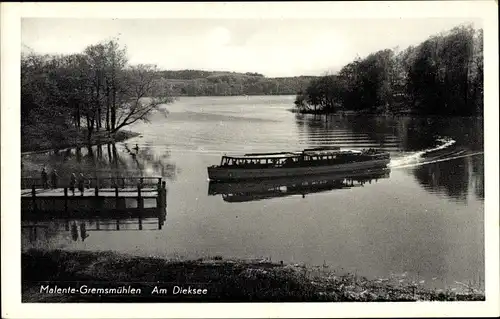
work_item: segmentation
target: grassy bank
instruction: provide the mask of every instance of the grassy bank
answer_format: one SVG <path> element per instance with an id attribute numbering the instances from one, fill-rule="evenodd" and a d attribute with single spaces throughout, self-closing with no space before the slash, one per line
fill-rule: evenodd
<path id="1" fill-rule="evenodd" d="M 34 127 L 26 127 L 21 134 L 21 153 L 32 152 L 38 152 L 57 149 L 62 149 L 70 147 L 80 147 L 89 145 L 89 142 L 86 129 L 77 130 L 73 128 L 69 129 L 48 131 Z M 105 131 L 93 132 L 92 137 L 90 141 L 90 145 L 96 145 L 123 141 L 132 137 L 140 135 L 137 133 L 125 130 L 121 130 L 113 134 L 110 134 Z"/>
<path id="2" fill-rule="evenodd" d="M 298 265 L 285 265 L 264 260 L 232 260 L 219 257 L 194 260 L 169 260 L 151 257 L 136 257 L 105 252 L 79 252 L 31 250 L 22 254 L 22 302 L 99 302 L 103 301 L 116 302 L 176 302 L 237 301 L 241 302 L 260 301 L 277 302 L 292 301 L 393 301 L 446 300 L 484 300 L 484 295 L 475 293 L 461 294 L 449 292 L 439 292 L 415 286 L 406 286 L 374 280 L 352 275 L 339 275 L 325 269 L 311 268 Z M 42 284 L 56 284 L 60 287 L 84 285 L 102 287 L 131 285 L 142 290 L 141 295 L 79 294 L 57 294 L 39 293 Z M 159 295 L 150 293 L 155 285 L 171 289 L 174 285 L 187 287 L 208 289 L 208 294 L 195 296 Z"/>

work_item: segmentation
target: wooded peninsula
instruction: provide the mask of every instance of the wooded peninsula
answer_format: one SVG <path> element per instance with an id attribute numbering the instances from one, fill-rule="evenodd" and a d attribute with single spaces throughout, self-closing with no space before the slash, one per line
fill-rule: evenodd
<path id="1" fill-rule="evenodd" d="M 332 113 L 349 111 L 358 114 L 362 113 L 379 114 L 408 114 L 458 116 L 483 115 L 483 29 L 475 30 L 472 26 L 464 25 L 438 35 L 433 36 L 418 45 L 401 50 L 386 49 L 373 53 L 362 59 L 358 58 L 345 66 L 336 74 L 329 74 L 313 79 L 305 91 L 299 91 L 295 102 L 297 112 L 302 113 Z"/>

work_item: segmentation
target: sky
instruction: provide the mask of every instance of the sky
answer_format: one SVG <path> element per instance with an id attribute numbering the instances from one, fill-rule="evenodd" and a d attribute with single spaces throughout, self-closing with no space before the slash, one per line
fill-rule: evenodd
<path id="1" fill-rule="evenodd" d="M 319 75 L 329 72 L 335 72 L 358 56 L 363 57 L 378 50 L 397 47 L 401 49 L 421 42 L 434 34 L 449 30 L 460 24 L 472 24 L 477 28 L 481 27 L 480 21 L 469 18 L 361 19 L 270 19 L 190 19 L 186 18 L 174 19 L 102 19 L 48 18 L 23 18 L 21 22 L 21 43 L 39 53 L 67 53 L 82 52 L 86 46 L 117 36 L 121 45 L 126 46 L 130 64 L 142 63 L 155 64 L 160 68 L 170 70 L 193 69 L 244 72 L 258 72 L 270 77 L 308 75 Z"/>

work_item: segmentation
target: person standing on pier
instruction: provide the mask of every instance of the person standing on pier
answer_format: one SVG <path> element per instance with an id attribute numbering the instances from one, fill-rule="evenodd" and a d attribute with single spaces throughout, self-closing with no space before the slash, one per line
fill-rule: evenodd
<path id="1" fill-rule="evenodd" d="M 72 173 L 70 180 L 70 189 L 74 197 L 75 193 L 76 179 L 76 177 L 75 173 Z"/>
<path id="2" fill-rule="evenodd" d="M 84 194 L 85 178 L 83 174 L 84 173 L 80 173 L 80 175 L 78 181 L 78 189 L 80 190 L 81 194 L 82 197 Z"/>
<path id="3" fill-rule="evenodd" d="M 48 187 L 48 175 L 45 169 L 45 167 L 43 167 L 41 174 L 42 185 L 44 189 L 47 189 Z"/>
<path id="4" fill-rule="evenodd" d="M 57 188 L 58 180 L 58 175 L 56 170 L 54 169 L 51 174 L 51 185 L 52 189 L 56 189 Z"/>

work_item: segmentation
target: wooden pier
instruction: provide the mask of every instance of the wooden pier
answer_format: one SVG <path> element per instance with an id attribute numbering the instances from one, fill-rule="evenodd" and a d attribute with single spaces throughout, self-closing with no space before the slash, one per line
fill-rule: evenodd
<path id="1" fill-rule="evenodd" d="M 41 179 L 22 178 L 21 201 L 22 219 L 48 214 L 54 217 L 62 217 L 70 215 L 84 216 L 97 213 L 101 215 L 112 214 L 126 214 L 136 210 L 141 212 L 152 211 L 165 211 L 167 205 L 166 192 L 167 194 L 166 183 L 159 177 L 129 177 L 125 178 L 87 178 L 82 192 L 76 184 L 74 192 L 70 188 L 68 180 L 58 184 L 58 188 L 44 188 Z"/>

